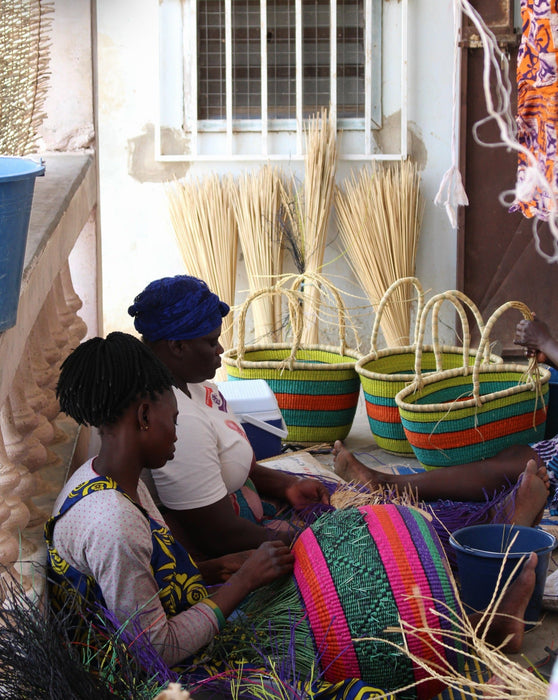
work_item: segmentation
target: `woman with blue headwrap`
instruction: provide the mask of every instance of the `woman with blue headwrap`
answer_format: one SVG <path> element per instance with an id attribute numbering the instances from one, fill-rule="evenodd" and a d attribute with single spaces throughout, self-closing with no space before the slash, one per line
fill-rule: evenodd
<path id="1" fill-rule="evenodd" d="M 165 511 L 165 517 L 177 538 L 199 556 L 214 556 L 251 549 L 272 537 L 290 541 L 292 536 L 287 523 L 267 519 L 261 498 L 279 500 L 299 509 L 312 504 L 329 502 L 328 490 L 318 480 L 293 476 L 257 464 L 250 444 L 238 420 L 227 409 L 226 401 L 211 380 L 220 366 L 223 349 L 219 342 L 222 319 L 229 311 L 229 306 L 210 290 L 205 282 L 194 277 L 182 275 L 153 281 L 137 297 L 128 311 L 144 341 L 171 371 L 175 381 L 179 413 L 177 430 L 178 438 L 175 459 L 152 475 L 157 497 Z"/>

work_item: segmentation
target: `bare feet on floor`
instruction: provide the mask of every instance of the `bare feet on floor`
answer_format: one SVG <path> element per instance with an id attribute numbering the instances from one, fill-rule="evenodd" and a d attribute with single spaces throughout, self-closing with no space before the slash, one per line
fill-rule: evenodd
<path id="1" fill-rule="evenodd" d="M 339 439 L 334 444 L 332 451 L 334 458 L 334 471 L 346 481 L 357 481 L 365 485 L 373 490 L 377 487 L 385 483 L 385 475 L 365 466 L 348 450 Z"/>
<path id="2" fill-rule="evenodd" d="M 524 624 L 523 620 L 527 606 L 535 587 L 536 576 L 535 571 L 538 556 L 533 552 L 525 563 L 518 577 L 510 586 L 506 592 L 497 612 L 491 624 L 487 637 L 490 642 L 495 645 L 500 645 L 507 637 L 512 636 L 502 649 L 505 653 L 516 653 L 521 649 L 524 633 Z"/>
<path id="3" fill-rule="evenodd" d="M 535 460 L 529 460 L 524 471 L 519 478 L 519 486 L 516 492 L 514 510 L 510 517 L 510 521 L 518 525 L 524 525 L 530 527 L 537 526 L 542 518 L 549 492 L 549 477 L 545 467 L 537 467 Z"/>

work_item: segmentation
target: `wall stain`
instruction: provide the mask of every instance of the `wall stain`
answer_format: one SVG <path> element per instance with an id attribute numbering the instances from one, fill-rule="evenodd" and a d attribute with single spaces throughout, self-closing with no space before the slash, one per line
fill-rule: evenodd
<path id="1" fill-rule="evenodd" d="M 149 123 L 145 125 L 143 133 L 128 140 L 128 174 L 140 183 L 149 182 L 165 182 L 170 180 L 184 178 L 191 166 L 191 162 L 163 162 L 155 161 L 154 154 L 154 125 Z M 180 130 L 162 127 L 161 132 L 161 147 L 162 153 L 187 153 L 189 148 L 189 138 Z"/>
<path id="2" fill-rule="evenodd" d="M 399 153 L 401 146 L 400 132 L 401 122 L 401 112 L 397 111 L 388 116 L 384 117 L 382 128 L 374 132 L 375 141 L 381 153 Z M 408 153 L 412 160 L 416 162 L 419 170 L 424 170 L 428 160 L 428 154 L 420 130 L 414 122 L 408 121 Z"/>

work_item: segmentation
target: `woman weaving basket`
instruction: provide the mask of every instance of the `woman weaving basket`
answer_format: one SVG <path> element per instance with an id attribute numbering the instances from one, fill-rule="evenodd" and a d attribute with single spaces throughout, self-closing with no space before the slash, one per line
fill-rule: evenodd
<path id="1" fill-rule="evenodd" d="M 218 589 L 209 596 L 201 574 L 184 549 L 173 538 L 140 477 L 141 469 L 158 470 L 173 456 L 176 440 L 177 404 L 172 388 L 173 377 L 144 344 L 128 334 L 112 333 L 106 339 L 92 338 L 75 349 L 62 365 L 57 391 L 61 409 L 80 423 L 99 427 L 101 442 L 99 454 L 74 473 L 58 497 L 53 516 L 44 528 L 49 552 L 49 576 L 51 603 L 57 609 L 79 591 L 96 620 L 110 612 L 133 633 L 126 647 L 133 655 L 148 646 L 156 651 L 169 666 L 189 660 L 189 673 L 219 674 L 217 662 L 218 647 L 206 647 L 203 659 L 190 657 L 210 642 L 223 626 L 226 633 L 225 619 L 250 591 L 281 576 L 288 583 L 293 565 L 293 554 L 281 542 L 266 542 L 247 557 L 245 563 Z M 495 643 L 508 639 L 508 650 L 517 650 L 522 644 L 523 626 L 520 620 L 534 587 L 536 557 L 533 553 L 502 601 L 488 633 Z M 375 690 L 355 681 L 340 680 L 333 688 L 309 667 L 313 697 L 360 698 L 373 697 Z M 428 522 L 414 509 L 403 509 L 414 524 L 421 523 L 422 537 L 414 537 L 428 545 L 424 560 L 439 551 L 436 575 L 442 581 L 443 557 L 428 529 Z M 273 627 L 270 606 L 276 611 L 278 602 L 265 593 L 258 609 L 267 629 Z M 386 589 L 378 601 L 366 593 L 368 608 L 386 611 Z M 297 617 L 290 607 L 292 630 L 305 624 L 306 614 L 302 609 Z M 362 573 L 374 584 L 381 572 L 362 565 Z M 253 649 L 253 644 L 245 644 L 238 658 L 242 674 L 250 670 L 243 665 L 244 654 Z M 94 652 L 89 638 L 75 647 L 90 657 Z M 236 647 L 227 645 L 225 635 L 224 662 L 231 663 Z M 319 520 L 336 519 L 338 514 L 351 518 L 357 509 L 325 515 Z M 300 549 L 297 561 L 297 547 L 310 528 L 296 541 L 294 561 L 303 568 Z M 298 666 L 292 671 L 295 684 L 305 681 Z M 392 557 L 411 556 L 409 547 L 394 551 Z M 229 639 L 240 643 L 246 635 L 234 637 L 235 618 Z M 343 596 L 354 596 L 349 585 L 342 587 Z M 275 647 L 273 663 L 281 661 L 279 647 Z M 144 672 L 151 676 L 152 670 L 141 658 Z M 313 650 L 319 660 L 324 654 L 324 647 Z M 392 666 L 387 666 L 390 677 L 398 681 Z M 353 575 L 359 567 L 354 560 L 350 564 Z M 387 514 L 391 506 L 376 506 Z M 348 543 L 358 551 L 357 541 Z M 409 607 L 405 595 L 401 605 Z M 343 648 L 334 658 L 343 657 Z M 262 640 L 260 632 L 253 641 Z M 312 575 L 315 563 L 307 571 Z M 319 591 L 327 584 L 322 580 Z"/>
<path id="2" fill-rule="evenodd" d="M 211 380 L 220 366 L 223 349 L 219 342 L 222 320 L 230 308 L 200 280 L 194 277 L 183 275 L 154 281 L 139 294 L 128 310 L 142 339 L 168 368 L 174 377 L 179 410 L 177 450 L 174 461 L 152 475 L 158 499 L 164 508 L 164 514 L 176 537 L 192 551 L 211 556 L 253 548 L 274 536 L 290 543 L 293 533 L 287 522 L 272 519 L 275 509 L 268 503 L 266 514 L 260 497 L 279 500 L 298 510 L 312 504 L 329 504 L 328 489 L 318 480 L 293 476 L 257 464 L 250 444 L 238 420 L 227 409 L 226 401 Z"/>

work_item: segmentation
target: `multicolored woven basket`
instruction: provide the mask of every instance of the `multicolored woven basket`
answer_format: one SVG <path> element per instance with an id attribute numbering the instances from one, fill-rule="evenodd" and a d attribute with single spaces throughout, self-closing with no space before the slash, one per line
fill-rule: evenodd
<path id="1" fill-rule="evenodd" d="M 422 631 L 426 623 L 433 634 L 429 635 L 423 631 L 406 635 L 409 651 L 420 658 L 446 667 L 462 668 L 464 663 L 459 644 L 446 647 L 440 643 L 443 632 L 453 629 L 458 618 L 455 586 L 439 540 L 431 525 L 418 509 L 394 505 L 379 505 L 341 510 L 326 514 L 302 533 L 294 545 L 295 565 L 294 575 L 308 618 L 326 680 L 333 682 L 348 678 L 358 678 L 385 691 L 394 691 L 408 687 L 396 697 L 427 699 L 440 692 L 440 684 L 427 678 L 425 671 L 400 649 L 388 642 L 404 646 L 402 633 L 389 628 L 399 628 L 400 620 L 411 628 Z"/>
<path id="2" fill-rule="evenodd" d="M 226 351 L 222 358 L 230 380 L 265 379 L 274 392 L 288 431 L 287 440 L 295 442 L 332 442 L 346 437 L 350 431 L 355 414 L 360 390 L 360 382 L 354 366 L 360 356 L 356 350 L 350 350 L 345 347 L 344 307 L 339 308 L 340 320 L 339 325 L 340 347 L 320 345 L 302 347 L 300 342 L 302 327 L 298 298 L 292 291 L 276 288 L 262 289 L 245 301 L 239 315 L 239 340 L 237 348 Z M 244 346 L 246 312 L 251 304 L 257 297 L 274 292 L 286 295 L 289 301 L 289 308 L 293 330 L 293 343 Z"/>
<path id="3" fill-rule="evenodd" d="M 534 358 L 529 365 L 503 363 L 494 365 L 481 365 L 481 349 L 489 346 L 490 331 L 501 314 L 511 308 L 521 311 L 525 318 L 533 319 L 531 312 L 523 303 L 511 301 L 498 308 L 486 323 L 472 371 L 468 365 L 423 377 L 421 373 L 420 348 L 417 354 L 416 373 L 413 383 L 400 391 L 395 398 L 407 438 L 418 460 L 427 468 L 443 467 L 485 459 L 512 445 L 525 444 L 544 439 L 550 372 L 537 366 Z"/>
<path id="4" fill-rule="evenodd" d="M 377 308 L 371 339 L 371 351 L 357 362 L 355 368 L 362 384 L 370 428 L 379 447 L 391 453 L 402 455 L 413 455 L 413 449 L 405 434 L 395 396 L 415 379 L 416 346 L 421 345 L 421 367 L 423 372 L 441 371 L 462 366 L 464 362 L 472 366 L 475 360 L 476 350 L 470 348 L 470 338 L 468 320 L 462 304 L 470 308 L 482 333 L 484 325 L 480 312 L 470 299 L 456 290 L 433 296 L 424 307 L 422 288 L 417 278 L 407 277 L 396 281 L 388 289 Z M 417 304 L 414 340 L 412 345 L 376 350 L 380 322 L 385 308 L 394 290 L 401 285 L 413 285 L 417 292 Z M 440 345 L 438 335 L 438 320 L 440 307 L 444 300 L 452 302 L 459 313 L 463 330 L 463 347 Z M 424 327 L 431 310 L 433 345 L 423 346 Z M 492 363 L 501 363 L 502 359 L 487 352 L 484 359 Z"/>

